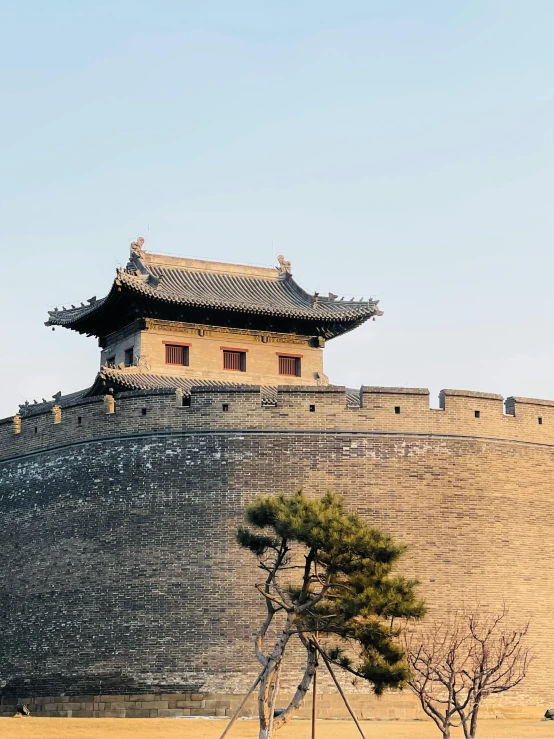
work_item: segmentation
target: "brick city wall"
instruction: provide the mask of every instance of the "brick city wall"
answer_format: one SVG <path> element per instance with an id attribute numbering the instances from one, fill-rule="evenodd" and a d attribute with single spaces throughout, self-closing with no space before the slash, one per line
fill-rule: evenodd
<path id="1" fill-rule="evenodd" d="M 406 575 L 417 577 L 432 614 L 457 605 L 475 603 L 494 608 L 506 600 L 520 621 L 531 619 L 530 638 L 537 651 L 528 679 L 505 699 L 511 711 L 548 704 L 554 670 L 548 651 L 554 598 L 547 584 L 554 551 L 549 522 L 554 466 L 554 403 L 509 398 L 505 414 L 500 396 L 450 391 L 441 394 L 442 410 L 429 409 L 427 390 L 362 388 L 360 408 L 348 408 L 343 388 L 281 388 L 273 406 L 262 406 L 259 392 L 250 387 L 237 391 L 194 391 L 190 407 L 182 407 L 171 393 L 126 393 L 115 399 L 115 413 L 101 398 L 23 417 L 0 422 L 0 530 L 5 564 L 0 573 L 0 664 L 8 682 L 5 701 L 34 697 L 38 713 L 193 710 L 186 702 L 231 701 L 228 705 L 201 705 L 198 709 L 229 710 L 238 694 L 245 692 L 257 674 L 251 639 L 262 606 L 253 585 L 259 575 L 250 556 L 236 547 L 234 537 L 245 507 L 258 493 L 291 492 L 300 485 L 313 496 L 330 486 L 367 519 L 409 546 L 400 567 Z M 357 694 L 360 712 L 399 716 L 416 709 L 407 696 L 390 696 L 380 703 Z M 284 675 L 284 689 L 297 683 L 297 673 Z M 142 703 L 140 707 L 113 707 L 129 702 Z"/>

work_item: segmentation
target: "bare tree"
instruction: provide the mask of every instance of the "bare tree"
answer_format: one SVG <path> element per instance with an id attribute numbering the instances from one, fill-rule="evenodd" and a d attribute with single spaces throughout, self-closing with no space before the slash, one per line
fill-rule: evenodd
<path id="1" fill-rule="evenodd" d="M 449 739 L 451 727 L 462 726 L 466 739 L 473 739 L 476 734 L 479 711 L 484 700 L 491 695 L 503 693 L 517 686 L 526 676 L 530 660 L 530 653 L 525 643 L 529 624 L 516 628 L 508 626 L 509 610 L 505 605 L 496 615 L 476 608 L 473 612 L 458 613 L 446 620 L 428 625 L 423 630 L 413 630 L 405 635 L 405 648 L 411 674 L 408 685 L 418 697 L 423 710 L 435 723 L 442 733 L 443 739 Z"/>
<path id="2" fill-rule="evenodd" d="M 479 710 L 483 700 L 491 695 L 503 693 L 517 686 L 526 676 L 531 659 L 531 653 L 525 642 L 529 627 L 529 622 L 518 628 L 510 628 L 506 623 L 509 618 L 509 610 L 505 605 L 498 615 L 474 613 L 467 616 L 467 623 L 471 638 L 472 649 L 471 656 L 471 699 L 465 712 L 459 711 L 466 739 L 475 737 Z"/>
<path id="3" fill-rule="evenodd" d="M 469 695 L 469 685 L 465 674 L 469 659 L 469 637 L 464 633 L 463 622 L 456 616 L 451 620 L 432 624 L 421 630 L 408 632 L 406 636 L 405 651 L 410 668 L 409 686 L 418 697 L 423 710 L 435 723 L 441 732 L 443 739 L 449 739 L 451 727 L 456 727 L 460 725 L 458 706 L 464 707 Z"/>

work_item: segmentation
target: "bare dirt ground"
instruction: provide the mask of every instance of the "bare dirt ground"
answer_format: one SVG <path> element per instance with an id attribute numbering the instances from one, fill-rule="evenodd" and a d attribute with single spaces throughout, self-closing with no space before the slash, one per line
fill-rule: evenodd
<path id="1" fill-rule="evenodd" d="M 226 725 L 226 720 L 186 719 L 122 719 L 32 718 L 0 718 L 0 739 L 129 739 L 218 739 Z M 554 721 L 528 720 L 483 719 L 480 723 L 479 737 L 486 739 L 531 739 L 554 738 Z M 362 721 L 367 739 L 435 739 L 441 735 L 430 721 Z M 322 720 L 317 723 L 317 739 L 359 739 L 359 734 L 352 722 L 333 720 Z M 278 739 L 310 739 L 311 733 L 310 721 L 296 719 L 278 732 Z M 257 739 L 257 721 L 249 720 L 236 722 L 228 735 L 228 739 Z M 453 737 L 462 737 L 460 730 L 453 730 Z"/>

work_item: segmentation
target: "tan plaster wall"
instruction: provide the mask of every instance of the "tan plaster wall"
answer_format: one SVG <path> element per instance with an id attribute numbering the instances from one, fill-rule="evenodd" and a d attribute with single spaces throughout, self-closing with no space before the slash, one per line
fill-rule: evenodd
<path id="1" fill-rule="evenodd" d="M 206 331 L 204 336 L 200 336 L 197 329 L 176 331 L 168 329 L 148 329 L 119 340 L 102 351 L 100 363 L 105 364 L 108 357 L 116 355 L 116 365 L 124 361 L 124 350 L 134 345 L 138 363 L 144 372 L 191 378 L 213 379 L 233 383 L 284 385 L 310 385 L 327 384 L 327 379 L 323 373 L 323 350 L 309 346 L 308 341 L 291 336 L 292 341 L 279 341 L 279 335 L 270 336 L 267 343 L 262 343 L 260 334 L 219 331 L 212 329 Z M 190 366 L 165 364 L 165 342 L 190 345 L 189 354 Z M 223 370 L 223 355 L 222 346 L 246 351 L 246 372 Z M 301 377 L 279 375 L 278 353 L 301 355 Z"/>

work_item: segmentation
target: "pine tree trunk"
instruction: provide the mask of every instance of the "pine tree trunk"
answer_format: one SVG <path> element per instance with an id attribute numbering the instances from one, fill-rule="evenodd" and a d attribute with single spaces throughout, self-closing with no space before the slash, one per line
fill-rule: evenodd
<path id="1" fill-rule="evenodd" d="M 272 661 L 270 662 L 265 670 L 260 684 L 258 698 L 258 707 L 260 727 L 259 739 L 270 739 L 273 733 L 272 728 L 271 714 L 273 703 L 271 699 L 273 685 L 276 674 Z"/>
<path id="2" fill-rule="evenodd" d="M 314 674 L 316 663 L 316 651 L 310 649 L 308 652 L 307 661 L 303 677 L 296 690 L 294 695 L 286 709 L 279 716 L 275 721 L 275 729 L 280 728 L 293 716 L 293 712 L 300 706 L 308 691 Z"/>
<path id="3" fill-rule="evenodd" d="M 271 683 L 277 676 L 277 671 L 271 668 L 271 662 L 266 669 L 260 687 L 258 701 L 260 725 L 258 739 L 273 739 L 275 732 L 285 724 L 292 717 L 293 713 L 302 702 L 310 686 L 315 669 L 316 657 L 316 652 L 311 649 L 308 653 L 307 663 L 302 680 L 298 686 L 292 699 L 284 712 L 271 723 L 269 713 Z M 281 658 L 287 642 L 281 648 Z M 275 649 L 273 655 L 277 654 Z"/>
<path id="4" fill-rule="evenodd" d="M 274 722 L 271 717 L 274 705 L 272 698 L 273 692 L 277 690 L 277 679 L 279 672 L 279 665 L 281 664 L 286 646 L 290 637 L 290 632 L 292 620 L 292 614 L 288 614 L 285 627 L 268 660 L 262 675 L 258 693 L 258 710 L 260 727 L 259 734 L 259 739 L 272 739 Z"/>

